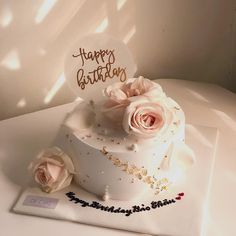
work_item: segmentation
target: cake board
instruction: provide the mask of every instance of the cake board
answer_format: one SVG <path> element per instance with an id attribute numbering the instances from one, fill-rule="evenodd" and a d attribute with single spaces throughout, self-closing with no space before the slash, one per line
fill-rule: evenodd
<path id="1" fill-rule="evenodd" d="M 217 143 L 218 130 L 214 128 L 192 125 L 186 125 L 186 143 L 194 150 L 196 157 L 196 163 L 182 175 L 175 172 L 175 176 L 178 181 L 168 192 L 164 192 L 159 195 L 154 195 L 151 191 L 141 198 L 131 202 L 110 200 L 104 202 L 97 197 L 74 185 L 55 193 L 50 194 L 44 193 L 38 188 L 34 187 L 29 187 L 24 190 L 13 209 L 14 212 L 18 213 L 58 219 L 71 221 L 105 227 L 125 230 L 156 235 L 183 236 L 187 236 L 191 235 L 196 236 L 204 236 L 204 218 L 206 215 L 207 205 L 213 170 Z M 165 199 L 170 203 L 164 205 Z"/>

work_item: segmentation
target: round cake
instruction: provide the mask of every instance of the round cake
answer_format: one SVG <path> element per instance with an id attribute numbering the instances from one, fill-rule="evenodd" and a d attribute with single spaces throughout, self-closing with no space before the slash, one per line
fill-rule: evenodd
<path id="1" fill-rule="evenodd" d="M 179 105 L 165 94 L 160 85 L 142 77 L 129 79 L 123 83 L 116 83 L 108 87 L 103 91 L 97 91 L 104 93 L 104 100 L 98 101 L 81 102 L 68 116 L 64 124 L 67 128 L 68 135 L 71 141 L 69 153 L 74 165 L 75 172 L 74 181 L 88 191 L 102 197 L 104 199 L 132 200 L 141 196 L 150 188 L 157 194 L 167 189 L 171 181 L 162 175 L 163 171 L 167 171 L 174 156 L 174 151 L 184 145 L 185 121 L 184 113 Z"/>

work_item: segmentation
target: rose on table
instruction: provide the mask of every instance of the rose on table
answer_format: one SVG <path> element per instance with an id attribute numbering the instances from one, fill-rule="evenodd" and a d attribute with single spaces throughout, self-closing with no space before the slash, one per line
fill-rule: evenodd
<path id="1" fill-rule="evenodd" d="M 44 150 L 40 153 L 34 161 L 30 163 L 29 169 L 32 173 L 34 180 L 39 184 L 41 188 L 44 192 L 51 193 L 59 190 L 69 186 L 72 180 L 74 173 L 74 166 L 70 157 L 63 152 L 60 148 L 56 147 L 52 147 Z"/>

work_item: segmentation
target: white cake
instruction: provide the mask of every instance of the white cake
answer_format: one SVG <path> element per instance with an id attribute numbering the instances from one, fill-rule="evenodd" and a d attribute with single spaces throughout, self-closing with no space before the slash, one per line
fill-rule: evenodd
<path id="1" fill-rule="evenodd" d="M 74 164 L 75 172 L 74 181 L 86 190 L 106 199 L 131 200 L 142 196 L 148 189 L 152 189 L 157 194 L 167 189 L 170 184 L 170 180 L 159 173 L 167 172 L 170 164 L 174 158 L 173 153 L 181 147 L 185 147 L 184 143 L 185 119 L 183 111 L 177 103 L 172 99 L 166 96 L 159 85 L 146 79 L 140 77 L 136 79 L 129 79 L 125 84 L 130 87 L 134 84 L 135 89 L 129 91 L 119 83 L 106 89 L 105 94 L 104 101 L 97 102 L 93 101 L 80 103 L 68 117 L 64 123 L 67 128 L 67 136 L 70 140 L 70 149 L 67 153 L 71 157 Z M 129 123 L 129 119 L 134 119 L 131 123 Z M 137 113 L 132 113 L 135 108 Z M 127 97 L 123 98 L 124 92 Z M 117 97 L 122 99 L 117 101 Z M 116 98 L 115 103 L 111 104 Z M 155 109 L 159 110 L 157 113 Z"/>

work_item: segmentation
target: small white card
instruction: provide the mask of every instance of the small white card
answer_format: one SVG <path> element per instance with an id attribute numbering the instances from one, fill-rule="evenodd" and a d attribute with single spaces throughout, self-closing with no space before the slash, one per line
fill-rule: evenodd
<path id="1" fill-rule="evenodd" d="M 27 195 L 25 198 L 24 202 L 23 200 L 23 205 L 26 206 L 38 207 L 42 208 L 55 209 L 58 203 L 59 199 L 49 197 L 45 197 L 34 195 Z"/>

